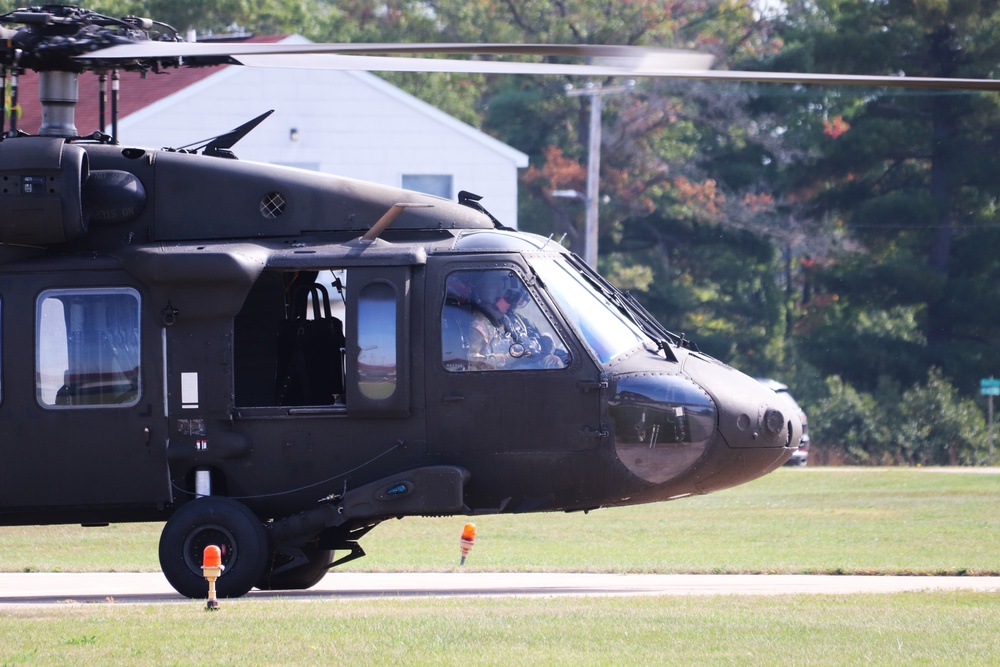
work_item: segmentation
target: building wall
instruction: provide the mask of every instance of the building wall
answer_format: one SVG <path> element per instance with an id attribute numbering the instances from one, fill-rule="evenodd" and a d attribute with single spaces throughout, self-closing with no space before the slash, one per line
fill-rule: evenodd
<path id="1" fill-rule="evenodd" d="M 178 147 L 219 135 L 272 108 L 276 112 L 232 149 L 240 159 L 301 167 L 400 187 L 404 175 L 452 175 L 452 200 L 461 189 L 484 196 L 483 205 L 505 224 L 517 226 L 517 168 L 527 167 L 527 156 L 424 103 L 369 73 L 230 67 L 120 120 L 119 137 L 125 143 L 155 147 Z"/>

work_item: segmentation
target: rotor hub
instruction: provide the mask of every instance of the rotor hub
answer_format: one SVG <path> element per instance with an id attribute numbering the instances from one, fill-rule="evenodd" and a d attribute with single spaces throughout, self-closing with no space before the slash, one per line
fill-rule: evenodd
<path id="1" fill-rule="evenodd" d="M 72 5 L 42 5 L 44 6 L 19 9 L 0 16 L 0 24 L 21 25 L 18 29 L 0 28 L 0 39 L 6 40 L 10 47 L 0 50 L 0 65 L 9 68 L 32 69 L 39 72 L 52 71 L 66 72 L 103 71 L 113 68 L 136 70 L 149 69 L 150 63 L 137 61 L 108 63 L 93 60 L 81 61 L 77 57 L 97 50 L 119 45 L 150 41 L 149 31 L 155 24 L 151 20 L 132 16 L 116 19 Z M 165 24 L 156 24 L 165 28 L 164 33 L 158 36 L 161 41 L 179 41 L 176 31 Z"/>

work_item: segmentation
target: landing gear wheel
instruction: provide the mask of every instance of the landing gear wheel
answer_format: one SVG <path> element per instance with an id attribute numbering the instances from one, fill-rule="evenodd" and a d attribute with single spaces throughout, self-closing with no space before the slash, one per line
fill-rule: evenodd
<path id="1" fill-rule="evenodd" d="M 303 547 L 302 549 L 307 561 L 286 570 L 281 569 L 289 562 L 289 558 L 277 553 L 272 554 L 270 566 L 255 586 L 262 590 L 302 590 L 310 588 L 315 585 L 326 575 L 333 560 L 334 550 Z"/>
<path id="2" fill-rule="evenodd" d="M 209 587 L 201 570 L 204 548 L 209 545 L 217 545 L 222 553 L 223 572 L 216 582 L 217 595 L 221 598 L 239 597 L 247 593 L 262 576 L 266 567 L 269 550 L 267 534 L 258 518 L 243 504 L 225 497 L 202 497 L 185 504 L 170 517 L 162 532 L 159 545 L 159 558 L 162 571 L 170 584 L 181 594 L 191 598 L 205 598 Z"/>

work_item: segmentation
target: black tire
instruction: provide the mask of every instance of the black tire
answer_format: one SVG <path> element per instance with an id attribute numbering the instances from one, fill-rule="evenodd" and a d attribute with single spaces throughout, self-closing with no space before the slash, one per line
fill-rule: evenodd
<path id="1" fill-rule="evenodd" d="M 201 569 L 204 547 L 214 544 L 222 550 L 223 573 L 216 582 L 217 596 L 221 598 L 239 597 L 247 593 L 261 577 L 266 567 L 269 550 L 267 534 L 258 518 L 243 504 L 225 497 L 202 497 L 185 504 L 170 517 L 161 534 L 159 546 L 159 558 L 162 571 L 170 584 L 181 594 L 190 598 L 207 598 L 208 584 Z"/>
<path id="2" fill-rule="evenodd" d="M 292 568 L 275 573 L 275 570 L 279 570 L 289 561 L 289 557 L 284 557 L 280 554 L 272 554 L 270 566 L 255 586 L 262 590 L 302 590 L 310 588 L 317 584 L 326 575 L 333 560 L 334 550 L 311 548 L 302 548 L 308 562 Z"/>

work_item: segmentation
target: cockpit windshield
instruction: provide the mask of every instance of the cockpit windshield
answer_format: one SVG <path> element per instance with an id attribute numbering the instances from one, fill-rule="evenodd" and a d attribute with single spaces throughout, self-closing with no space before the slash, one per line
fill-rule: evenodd
<path id="1" fill-rule="evenodd" d="M 637 326 L 622 310 L 594 288 L 581 274 L 560 256 L 532 257 L 531 264 L 569 321 L 574 325 L 602 364 L 640 344 L 657 344 Z"/>

